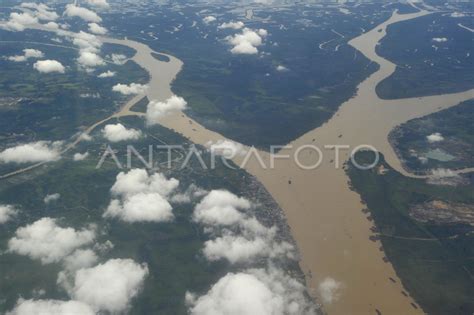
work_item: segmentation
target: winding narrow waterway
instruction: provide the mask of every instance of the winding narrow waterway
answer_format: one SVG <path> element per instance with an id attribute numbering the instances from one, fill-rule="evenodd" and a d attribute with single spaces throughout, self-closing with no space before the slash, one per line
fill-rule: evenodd
<path id="1" fill-rule="evenodd" d="M 379 249 L 381 243 L 369 241 L 372 224 L 362 212 L 363 206 L 358 195 L 350 189 L 345 171 L 335 166 L 328 157 L 317 170 L 303 170 L 291 160 L 276 160 L 274 169 L 263 169 L 256 160 L 251 160 L 244 168 L 258 178 L 284 210 L 301 254 L 301 265 L 307 276 L 307 283 L 312 293 L 319 298 L 317 288 L 324 278 L 331 277 L 342 284 L 339 300 L 323 306 L 329 314 L 372 314 L 377 309 L 383 314 L 417 314 L 423 312 L 411 305 L 414 301 L 401 293 L 404 289 L 391 264 L 384 262 L 384 255 Z M 375 92 L 376 85 L 395 71 L 396 66 L 376 53 L 376 46 L 385 35 L 388 25 L 428 14 L 425 10 L 417 13 L 404 15 L 394 13 L 392 17 L 372 30 L 350 41 L 349 44 L 380 65 L 380 69 L 359 85 L 357 95 L 342 105 L 336 114 L 324 125 L 291 142 L 293 149 L 284 150 L 281 154 L 293 155 L 300 146 L 310 144 L 335 144 L 348 145 L 353 148 L 361 144 L 370 144 L 383 153 L 388 163 L 396 170 L 407 176 L 413 176 L 404 170 L 388 139 L 388 134 L 394 127 L 411 119 L 429 114 L 455 105 L 473 97 L 474 90 L 459 93 L 399 100 L 381 100 Z M 225 138 L 205 128 L 182 113 L 164 118 L 161 124 L 178 132 L 199 145 Z M 300 161 L 307 166 L 313 164 L 317 158 L 316 154 L 300 154 Z M 259 152 L 268 167 L 271 156 L 265 152 Z M 347 151 L 339 157 L 340 166 L 348 157 Z M 134 60 L 149 70 L 141 60 Z M 240 158 L 235 158 L 236 164 L 242 162 Z M 153 76 L 154 69 L 149 69 Z"/>
<path id="2" fill-rule="evenodd" d="M 329 314 L 371 314 L 377 309 L 384 314 L 414 314 L 423 312 L 411 305 L 412 299 L 401 294 L 403 288 L 390 263 L 384 262 L 379 242 L 369 241 L 372 224 L 361 211 L 363 207 L 357 194 L 350 190 L 347 176 L 342 168 L 337 168 L 327 158 L 317 170 L 303 170 L 291 160 L 276 160 L 274 169 L 265 169 L 255 160 L 251 160 L 244 168 L 260 180 L 284 210 L 301 254 L 301 265 L 307 276 L 307 283 L 312 293 L 319 298 L 317 288 L 324 278 L 331 277 L 342 284 L 339 300 L 323 306 Z M 357 95 L 342 105 L 334 117 L 321 127 L 311 131 L 289 144 L 294 147 L 279 153 L 293 155 L 299 146 L 310 144 L 333 144 L 348 145 L 353 148 L 361 144 L 370 144 L 383 153 L 388 163 L 397 171 L 407 176 L 413 176 L 404 170 L 399 159 L 388 141 L 388 134 L 394 127 L 411 119 L 429 114 L 455 105 L 473 97 L 474 90 L 459 93 L 401 100 L 381 100 L 374 91 L 377 84 L 395 72 L 396 65 L 376 54 L 376 46 L 386 34 L 386 29 L 389 25 L 429 14 L 426 10 L 412 14 L 402 15 L 395 13 L 390 19 L 348 43 L 381 67 L 359 85 Z M 202 144 L 223 139 L 222 135 L 208 130 L 182 113 L 162 119 L 161 124 L 180 133 L 195 143 Z M 147 46 L 131 41 L 114 40 L 114 43 L 126 45 L 135 49 L 139 52 L 133 59 L 151 73 L 150 89 L 147 93 L 150 99 L 164 100 L 173 93 L 168 89 L 155 94 L 155 87 L 163 87 L 163 81 L 155 83 L 154 78 L 160 77 L 162 64 L 158 65 Z M 300 155 L 300 161 L 305 165 L 313 165 L 318 156 L 307 152 Z M 265 152 L 259 152 L 268 167 L 271 156 Z M 347 151 L 340 156 L 340 165 L 349 158 Z M 169 56 L 179 72 L 181 64 Z M 242 158 L 236 158 L 235 162 L 240 164 Z M 394 284 L 389 278 L 396 279 Z"/>
<path id="3" fill-rule="evenodd" d="M 301 254 L 300 264 L 305 273 L 308 286 L 313 296 L 320 298 L 317 287 L 324 278 L 330 277 L 341 283 L 340 297 L 335 301 L 323 306 L 329 314 L 374 314 L 376 309 L 383 314 L 417 314 L 423 311 L 412 306 L 413 300 L 400 292 L 404 289 L 391 264 L 384 262 L 379 242 L 369 241 L 372 224 L 361 211 L 363 206 L 358 195 L 350 189 L 345 171 L 334 166 L 338 161 L 340 166 L 349 158 L 349 151 L 343 151 L 336 162 L 332 150 L 316 170 L 303 170 L 290 159 L 275 159 L 275 167 L 265 169 L 254 159 L 246 163 L 245 170 L 257 177 L 284 210 L 290 227 Z M 352 148 L 362 144 L 372 145 L 385 156 L 386 161 L 397 171 L 407 176 L 414 176 L 403 169 L 402 164 L 388 141 L 388 134 L 394 127 L 411 119 L 424 116 L 458 104 L 474 97 L 474 90 L 451 94 L 396 100 L 384 100 L 379 98 L 375 92 L 376 85 L 394 72 L 396 65 L 376 54 L 376 46 L 386 34 L 386 29 L 389 25 L 429 14 L 426 10 L 415 13 L 402 15 L 394 13 L 391 18 L 370 31 L 351 40 L 349 44 L 381 67 L 359 85 L 357 95 L 343 104 L 335 115 L 321 127 L 312 130 L 290 143 L 291 149 L 282 150 L 279 154 L 294 155 L 300 146 L 314 144 L 321 148 L 325 145 L 348 145 Z M 163 101 L 172 95 L 171 84 L 183 64 L 178 58 L 168 55 L 170 62 L 162 62 L 152 56 L 153 51 L 147 46 L 136 41 L 104 38 L 103 42 L 125 45 L 138 51 L 132 59 L 150 73 L 149 88 L 145 94 L 136 96 L 115 114 L 86 129 L 87 134 L 110 118 L 144 114 L 135 112 L 131 108 L 145 95 L 151 100 Z M 210 141 L 225 139 L 222 135 L 207 129 L 184 114 L 180 112 L 162 119 L 160 124 L 181 134 L 195 143 L 203 145 Z M 314 164 L 318 157 L 314 152 L 304 151 L 299 155 L 301 164 L 308 165 Z M 267 152 L 259 152 L 265 163 L 269 167 L 271 157 Z M 36 167 L 32 166 L 3 176 L 12 176 Z M 66 151 L 74 147 L 80 139 L 67 146 Z M 240 165 L 242 158 L 236 157 L 235 162 Z"/>

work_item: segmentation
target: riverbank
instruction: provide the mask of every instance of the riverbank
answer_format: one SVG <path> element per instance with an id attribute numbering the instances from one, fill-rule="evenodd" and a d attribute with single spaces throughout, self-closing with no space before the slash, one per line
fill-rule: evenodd
<path id="1" fill-rule="evenodd" d="M 331 277 L 341 284 L 339 300 L 323 305 L 329 314 L 370 314 L 377 310 L 384 314 L 418 314 L 423 312 L 413 306 L 413 299 L 401 293 L 404 289 L 391 264 L 385 261 L 383 253 L 378 249 L 382 244 L 370 240 L 372 224 L 362 211 L 363 207 L 359 195 L 350 190 L 347 176 L 342 168 L 338 169 L 326 159 L 317 170 L 310 171 L 299 168 L 294 162 L 287 160 L 276 160 L 274 169 L 263 169 L 257 161 L 253 160 L 244 168 L 260 180 L 284 210 L 301 254 L 301 265 L 307 276 L 307 282 L 312 294 L 321 300 L 317 288 L 324 278 Z M 366 33 L 352 40 L 349 44 L 380 65 L 380 69 L 360 84 L 356 97 L 343 104 L 334 117 L 321 127 L 311 131 L 290 143 L 294 149 L 279 153 L 294 154 L 299 146 L 311 144 L 333 144 L 348 145 L 352 148 L 361 144 L 370 144 L 384 154 L 388 163 L 403 175 L 412 176 L 404 170 L 388 140 L 388 133 L 400 123 L 450 107 L 472 97 L 473 90 L 461 93 L 402 100 L 380 100 L 375 92 L 375 85 L 395 71 L 395 65 L 376 54 L 375 47 L 386 34 L 386 28 L 391 24 L 429 14 L 425 11 L 405 15 L 394 14 L 390 19 Z M 224 138 L 194 122 L 188 123 L 189 118 L 179 114 L 163 120 L 162 124 L 183 134 L 193 142 L 203 144 L 210 140 L 215 141 Z M 316 154 L 300 154 L 302 164 L 309 165 L 315 162 Z M 259 152 L 268 166 L 271 157 L 264 152 Z M 340 158 L 341 165 L 349 157 L 346 151 Z"/>
<path id="2" fill-rule="evenodd" d="M 305 170 L 296 165 L 293 160 L 275 160 L 275 168 L 262 168 L 257 159 L 250 160 L 244 169 L 259 179 L 284 211 L 301 255 L 300 265 L 305 272 L 308 286 L 312 294 L 321 301 L 318 287 L 322 280 L 329 277 L 340 283 L 339 298 L 323 305 L 328 314 L 372 314 L 377 310 L 383 314 L 418 314 L 423 312 L 413 307 L 413 299 L 401 293 L 404 289 L 391 264 L 385 261 L 383 254 L 379 249 L 382 244 L 370 240 L 372 224 L 362 211 L 363 207 L 359 195 L 350 189 L 347 176 L 343 168 L 334 166 L 338 161 L 340 166 L 349 158 L 348 151 L 343 151 L 337 160 L 334 154 L 325 158 L 319 168 L 312 170 Z M 291 142 L 292 149 L 284 150 L 278 154 L 294 155 L 299 147 L 306 145 L 349 145 L 351 149 L 362 144 L 369 144 L 384 154 L 387 162 L 397 171 L 406 176 L 413 176 L 404 170 L 388 139 L 389 132 L 396 126 L 411 119 L 424 116 L 459 103 L 473 97 L 474 90 L 460 93 L 400 100 L 381 100 L 375 92 L 376 85 L 396 70 L 394 64 L 377 55 L 375 48 L 384 36 L 389 25 L 429 14 L 425 11 L 403 15 L 396 13 L 388 20 L 349 42 L 351 46 L 379 65 L 379 69 L 359 85 L 357 95 L 343 104 L 334 116 L 324 125 Z M 169 54 L 170 62 L 162 62 L 153 57 L 153 51 L 144 44 L 129 40 L 102 38 L 103 42 L 125 45 L 138 51 L 132 59 L 150 73 L 149 87 L 146 93 L 127 103 L 120 111 L 108 118 L 144 115 L 133 111 L 134 100 L 146 96 L 151 100 L 163 101 L 172 95 L 171 84 L 183 63 Z M 224 139 L 220 134 L 209 130 L 180 112 L 162 119 L 161 125 L 180 133 L 193 142 L 203 145 L 210 141 L 218 141 Z M 304 151 L 299 154 L 301 164 L 310 165 L 316 163 L 317 155 L 310 151 Z M 269 166 L 271 158 L 267 152 L 259 152 L 265 164 Z M 87 132 L 93 131 L 102 121 L 88 128 Z M 238 164 L 243 161 L 240 156 L 233 160 Z"/>

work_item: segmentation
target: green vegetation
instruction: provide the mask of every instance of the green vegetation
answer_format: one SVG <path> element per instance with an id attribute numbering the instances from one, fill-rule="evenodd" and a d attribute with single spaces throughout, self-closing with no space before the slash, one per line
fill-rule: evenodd
<path id="1" fill-rule="evenodd" d="M 434 200 L 467 204 L 474 204 L 473 184 L 465 186 L 441 186 L 428 184 L 422 180 L 407 178 L 394 171 L 381 158 L 381 164 L 389 171 L 383 175 L 378 168 L 366 171 L 359 170 L 350 164 L 348 171 L 353 189 L 359 193 L 366 204 L 374 221 L 386 255 L 394 267 L 404 286 L 427 314 L 459 314 L 465 315 L 472 314 L 474 310 L 474 247 L 474 229 L 472 225 L 459 223 L 457 224 L 441 225 L 432 220 L 424 223 L 413 219 L 409 214 L 411 206 Z M 372 153 L 364 152 L 355 156 L 358 161 L 372 161 Z"/>
<path id="2" fill-rule="evenodd" d="M 360 34 L 362 28 L 367 30 L 388 17 L 392 10 L 375 5 L 362 5 L 349 8 L 353 14 L 345 15 L 334 8 L 328 8 L 331 14 L 325 14 L 319 7 L 305 6 L 295 6 L 294 10 L 281 10 L 265 7 L 255 12 L 256 17 L 269 18 L 267 22 L 246 21 L 246 26 L 254 29 L 265 28 L 269 33 L 257 55 L 233 55 L 225 39 L 242 31 L 217 29 L 217 24 L 205 25 L 198 21 L 187 19 L 165 5 L 153 10 L 154 14 L 132 16 L 116 28 L 117 36 L 126 36 L 149 45 L 156 51 L 169 53 L 181 59 L 185 64 L 172 87 L 174 93 L 185 98 L 189 105 L 186 113 L 208 128 L 240 142 L 266 149 L 272 144 L 284 144 L 327 121 L 344 101 L 354 95 L 358 83 L 378 68 L 346 44 L 348 40 Z M 208 8 L 217 14 L 220 22 L 242 19 L 227 8 L 212 7 Z M 206 5 L 184 6 L 180 9 L 184 16 L 199 15 Z M 277 71 L 279 65 L 285 66 L 290 71 Z M 173 30 L 176 25 L 183 25 L 179 31 Z M 320 49 L 319 44 L 329 42 Z M 366 15 L 373 17 L 370 22 Z M 112 14 L 107 19 L 114 19 Z"/>
<path id="3" fill-rule="evenodd" d="M 118 54 L 126 56 L 127 58 L 131 58 L 135 55 L 136 51 L 133 49 L 129 47 L 121 45 L 115 44 L 105 43 L 101 48 L 101 53 L 106 56 L 114 54 Z"/>
<path id="4" fill-rule="evenodd" d="M 101 263 L 111 258 L 131 258 L 140 263 L 147 263 L 150 273 L 146 280 L 144 289 L 133 302 L 131 314 L 187 314 L 184 299 L 187 290 L 201 294 L 226 273 L 247 266 L 231 266 L 223 262 L 208 263 L 203 257 L 201 251 L 208 236 L 202 232 L 202 227 L 191 221 L 194 204 L 173 204 L 174 221 L 170 223 L 127 223 L 112 219 L 103 219 L 102 215 L 111 198 L 110 189 L 120 171 L 110 159 L 99 169 L 95 169 L 106 143 L 101 136 L 100 127 L 93 133 L 94 141 L 81 143 L 74 152 L 88 151 L 90 155 L 85 161 L 72 162 L 72 151 L 59 161 L 18 176 L 0 182 L 0 202 L 14 205 L 22 211 L 17 218 L 3 225 L 0 231 L 0 249 L 5 250 L 16 229 L 46 216 L 59 219 L 59 224 L 78 229 L 92 223 L 97 225 L 100 232 L 97 240 L 100 244 L 110 239 L 115 247 L 106 253 L 99 254 Z M 279 215 L 280 211 L 266 191 L 250 176 L 243 171 L 227 169 L 218 159 L 216 169 L 203 170 L 196 160 L 192 159 L 191 164 L 184 168 L 176 161 L 169 170 L 165 164 L 161 170 L 168 177 L 174 177 L 180 180 L 179 192 L 184 192 L 191 183 L 208 190 L 224 188 L 261 204 L 255 216 L 267 219 L 262 221 L 281 226 L 281 237 L 291 239 L 286 224 Z M 57 273 L 63 269 L 60 264 L 43 265 L 26 257 L 4 252 L 0 257 L 0 313 L 10 310 L 20 296 L 27 299 L 34 297 L 33 289 L 44 289 L 46 293 L 42 299 L 68 299 L 66 293 L 56 285 Z M 173 144 L 191 145 L 177 134 L 164 128 L 157 126 L 145 130 L 145 136 L 132 144 L 147 157 L 148 145 Z M 126 143 L 115 143 L 110 145 L 117 152 L 118 159 L 125 165 Z M 143 128 L 143 120 L 135 118 L 120 119 L 128 128 Z M 43 204 L 44 195 L 59 192 L 62 198 L 48 205 Z M 296 262 L 292 262 L 285 268 L 301 275 Z M 154 160 L 165 161 L 166 151 L 156 156 Z M 173 152 L 172 158 L 180 158 L 180 152 Z M 133 167 L 143 167 L 137 158 Z"/>
<path id="5" fill-rule="evenodd" d="M 23 142 L 42 140 L 66 140 L 84 127 L 108 116 L 118 109 L 125 102 L 126 98 L 112 90 L 112 86 L 118 83 L 128 84 L 132 82 L 146 83 L 148 79 L 148 73 L 131 60 L 123 65 L 108 64 L 92 73 L 79 69 L 76 63 L 77 51 L 74 47 L 68 48 L 44 45 L 37 43 L 30 43 L 37 37 L 47 37 L 43 40 L 47 45 L 50 35 L 37 31 L 30 31 L 12 35 L 11 32 L 0 31 L 2 38 L 15 41 L 0 46 L 0 56 L 10 56 L 23 54 L 22 50 L 26 48 L 33 48 L 41 50 L 44 54 L 46 59 L 54 59 L 60 61 L 66 68 L 65 73 L 40 73 L 32 68 L 36 59 L 30 59 L 25 62 L 14 62 L 1 58 L 0 63 L 2 70 L 0 76 L 0 105 L 0 124 L 2 128 L 0 132 L 0 150 L 18 143 Z M 98 78 L 96 74 L 107 70 L 116 71 L 116 76 L 109 78 Z M 113 50 L 121 46 L 104 45 L 104 49 L 110 53 L 115 52 L 126 53 L 126 49 Z M 30 42 L 26 45 L 23 41 Z M 8 102 L 3 100 L 13 100 Z M 8 103 L 14 105 L 4 105 Z"/>
<path id="6" fill-rule="evenodd" d="M 157 60 L 165 62 L 169 62 L 170 60 L 171 59 L 167 56 L 162 54 L 155 53 L 152 53 L 152 56 L 156 58 Z"/>
<path id="7" fill-rule="evenodd" d="M 148 97 L 145 96 L 132 107 L 131 110 L 137 112 L 146 113 L 147 108 L 149 101 Z"/>
<path id="8" fill-rule="evenodd" d="M 474 154 L 474 101 L 471 100 L 446 110 L 441 111 L 437 113 L 417 119 L 412 120 L 400 126 L 391 133 L 390 137 L 394 146 L 408 168 L 414 170 L 427 170 L 437 168 L 445 168 L 456 169 L 474 167 L 474 162 L 473 158 Z M 442 141 L 430 143 L 426 137 L 436 133 L 440 133 L 443 139 Z"/>
<path id="9" fill-rule="evenodd" d="M 447 14 L 431 14 L 423 17 L 388 26 L 387 35 L 378 47 L 379 54 L 398 65 L 396 72 L 380 83 L 377 87 L 377 93 L 381 98 L 393 99 L 424 96 L 458 92 L 474 88 L 474 57 L 472 53 L 472 33 L 458 26 L 458 22 L 469 26 L 472 19 L 468 16 L 460 18 L 452 18 Z M 433 40 L 438 38 L 441 42 Z"/>

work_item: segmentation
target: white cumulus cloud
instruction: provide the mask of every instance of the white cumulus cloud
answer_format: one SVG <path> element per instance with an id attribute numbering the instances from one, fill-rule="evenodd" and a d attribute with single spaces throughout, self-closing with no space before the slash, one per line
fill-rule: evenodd
<path id="1" fill-rule="evenodd" d="M 204 245 L 203 252 L 204 256 L 210 261 L 215 261 L 224 259 L 233 264 L 238 263 L 251 263 L 261 258 L 276 259 L 295 259 L 294 246 L 286 242 L 277 242 L 275 239 L 277 230 L 274 228 L 266 228 L 255 220 L 251 220 L 246 224 L 252 224 L 261 231 L 258 234 L 246 225 L 237 232 L 230 232 L 224 229 L 223 235 L 210 240 L 206 241 Z M 213 234 L 219 234 L 219 232 L 213 232 Z"/>
<path id="2" fill-rule="evenodd" d="M 228 159 L 232 159 L 236 156 L 240 156 L 244 155 L 248 152 L 243 145 L 239 143 L 229 140 L 219 140 L 215 142 L 209 140 L 205 145 L 212 154 L 222 156 Z"/>
<path id="3" fill-rule="evenodd" d="M 98 75 L 98 78 L 107 78 L 115 76 L 117 74 L 114 72 L 109 70 L 107 71 L 102 73 Z"/>
<path id="4" fill-rule="evenodd" d="M 59 19 L 59 15 L 55 12 L 50 9 L 47 5 L 41 3 L 39 4 L 30 2 L 28 3 L 23 3 L 22 2 L 21 7 L 29 9 L 31 9 L 34 16 L 38 18 L 40 20 L 49 21 L 53 21 Z"/>
<path id="5" fill-rule="evenodd" d="M 94 34 L 101 35 L 103 35 L 107 33 L 107 29 L 104 27 L 103 27 L 96 23 L 90 23 L 88 24 L 89 32 L 90 32 Z"/>
<path id="6" fill-rule="evenodd" d="M 318 286 L 318 290 L 322 300 L 325 304 L 329 304 L 335 301 L 339 298 L 340 294 L 340 291 L 342 287 L 342 284 L 334 279 L 329 277 L 326 277 Z"/>
<path id="7" fill-rule="evenodd" d="M 266 255 L 267 247 L 267 242 L 262 238 L 248 239 L 241 236 L 226 235 L 206 242 L 203 251 L 206 258 L 211 261 L 215 261 L 224 258 L 233 263 L 249 261 L 256 257 Z"/>
<path id="8" fill-rule="evenodd" d="M 217 20 L 216 19 L 214 16 L 213 16 L 207 16 L 203 18 L 203 22 L 207 24 L 211 23 Z"/>
<path id="9" fill-rule="evenodd" d="M 80 269 L 75 273 L 72 285 L 68 288 L 68 292 L 74 300 L 80 301 L 89 305 L 96 311 L 107 311 L 113 314 L 123 313 L 129 309 L 131 301 L 139 293 L 143 286 L 143 283 L 149 272 L 145 264 L 141 265 L 130 259 L 111 259 L 104 263 L 93 267 Z"/>
<path id="10" fill-rule="evenodd" d="M 70 254 L 76 249 L 83 246 L 91 243 L 95 238 L 95 231 L 87 229 L 77 230 L 69 227 L 65 228 L 58 226 L 55 219 L 45 217 L 27 226 L 18 228 L 14 237 L 8 241 L 8 251 L 27 256 L 33 259 L 39 260 L 44 264 L 58 262 Z"/>
<path id="11" fill-rule="evenodd" d="M 45 27 L 51 30 L 58 30 L 60 25 L 55 22 L 49 22 L 45 24 L 42 25 Z"/>
<path id="12" fill-rule="evenodd" d="M 43 200 L 45 204 L 48 204 L 55 201 L 59 200 L 61 196 L 59 193 L 52 193 L 54 194 L 49 194 L 45 196 Z"/>
<path id="13" fill-rule="evenodd" d="M 7 315 L 77 315 L 94 315 L 96 314 L 89 305 L 81 302 L 75 301 L 47 300 L 31 300 L 19 299 L 16 305 L 13 310 L 7 312 Z"/>
<path id="14" fill-rule="evenodd" d="M 132 83 L 128 85 L 124 84 L 117 84 L 113 86 L 112 90 L 116 92 L 118 92 L 124 95 L 139 94 L 144 93 L 148 87 L 147 85 L 144 85 L 136 83 Z"/>
<path id="15" fill-rule="evenodd" d="M 38 23 L 38 18 L 37 18 L 26 12 L 22 13 L 21 13 L 14 12 L 10 14 L 10 18 L 6 24 L 5 25 L 5 26 L 7 30 L 16 31 L 23 31 L 29 26 Z"/>
<path id="16" fill-rule="evenodd" d="M 268 35 L 268 31 L 264 29 L 258 29 L 257 32 L 260 36 L 265 37 Z"/>
<path id="17" fill-rule="evenodd" d="M 243 41 L 238 44 L 235 45 L 231 50 L 232 53 L 235 54 L 256 54 L 258 53 L 258 49 L 249 42 L 247 41 Z"/>
<path id="18" fill-rule="evenodd" d="M 227 226 L 236 224 L 244 219 L 244 215 L 237 209 L 248 209 L 252 206 L 247 199 L 239 197 L 225 190 L 213 190 L 199 203 L 198 203 L 193 214 L 193 220 L 199 223 L 202 223 L 206 225 L 212 225 Z"/>
<path id="19" fill-rule="evenodd" d="M 128 129 L 122 124 L 118 123 L 119 124 L 108 124 L 103 128 L 102 133 L 105 138 L 109 141 L 114 142 L 118 142 L 128 140 L 135 140 L 139 139 L 142 135 L 141 131 L 132 128 Z"/>
<path id="20" fill-rule="evenodd" d="M 13 55 L 15 56 L 11 56 L 7 57 L 7 60 L 15 62 L 24 62 L 28 59 L 25 56 L 21 55 Z"/>
<path id="21" fill-rule="evenodd" d="M 14 147 L 5 149 L 4 151 L 0 152 L 0 162 L 9 163 L 27 163 L 55 161 L 60 159 L 60 155 L 61 143 L 59 142 L 41 141 L 31 143 L 19 145 Z"/>
<path id="22" fill-rule="evenodd" d="M 280 270 L 274 268 L 264 269 L 251 269 L 243 272 L 235 273 L 229 273 L 216 282 L 205 295 L 198 297 L 190 293 L 186 293 L 186 301 L 188 305 L 190 313 L 194 315 L 206 315 L 210 314 L 231 315 L 235 314 L 244 315 L 267 314 L 288 314 L 292 315 L 307 314 L 316 314 L 316 310 L 313 304 L 305 296 L 305 288 L 303 284 L 285 274 Z"/>
<path id="23" fill-rule="evenodd" d="M 81 51 L 78 59 L 78 63 L 82 66 L 86 68 L 93 68 L 97 66 L 100 66 L 105 64 L 104 60 L 98 55 L 95 53 L 87 51 Z"/>
<path id="24" fill-rule="evenodd" d="M 205 241 L 203 252 L 204 256 L 211 261 L 225 259 L 231 263 L 246 263 L 253 262 L 259 258 L 279 259 L 294 258 L 294 246 L 284 241 L 276 241 L 277 227 L 268 228 L 264 226 L 254 217 L 242 211 L 250 210 L 252 206 L 250 202 L 245 198 L 241 198 L 225 190 L 213 190 L 196 205 L 193 215 L 193 220 L 206 226 L 204 232 L 208 232 L 216 238 Z"/>
<path id="25" fill-rule="evenodd" d="M 280 72 L 285 72 L 290 70 L 286 67 L 282 65 L 278 65 L 276 68 L 276 70 Z"/>
<path id="26" fill-rule="evenodd" d="M 70 255 L 64 258 L 63 263 L 67 270 L 72 271 L 78 270 L 84 268 L 88 268 L 92 266 L 97 262 L 98 258 L 94 251 L 90 249 L 77 249 Z"/>
<path id="27" fill-rule="evenodd" d="M 216 314 L 236 314 L 243 315 L 266 314 L 283 314 L 283 299 L 275 295 L 268 286 L 253 275 L 244 273 L 233 274 L 229 273 L 218 281 L 210 290 L 206 295 L 202 296 L 193 303 L 191 310 L 191 314 L 199 315 Z"/>
<path id="28" fill-rule="evenodd" d="M 112 199 L 103 217 L 118 218 L 126 222 L 141 222 L 145 221 L 152 222 L 164 222 L 173 220 L 174 216 L 172 212 L 172 207 L 166 198 L 179 186 L 179 181 L 173 178 L 167 179 L 164 175 L 157 173 L 150 175 L 143 169 L 134 169 L 126 173 L 122 172 L 117 175 L 116 181 L 112 187 L 111 192 L 116 198 Z"/>
<path id="29" fill-rule="evenodd" d="M 128 197 L 122 202 L 116 199 L 111 201 L 104 215 L 106 217 L 116 217 L 126 222 L 166 222 L 174 219 L 171 206 L 167 200 L 157 193 L 139 193 Z"/>
<path id="30" fill-rule="evenodd" d="M 146 120 L 147 124 L 151 125 L 158 124 L 160 119 L 166 116 L 183 110 L 186 108 L 187 102 L 181 97 L 174 95 L 163 102 L 152 101 L 148 104 L 146 112 Z"/>
<path id="31" fill-rule="evenodd" d="M 239 21 L 236 22 L 232 21 L 231 22 L 227 22 L 223 23 L 217 27 L 220 29 L 235 29 L 235 30 L 243 28 L 245 26 L 243 22 Z"/>
<path id="32" fill-rule="evenodd" d="M 231 36 L 226 37 L 226 41 L 234 47 L 230 50 L 234 54 L 258 54 L 258 46 L 261 46 L 263 42 L 263 38 L 267 36 L 268 34 L 266 30 L 262 29 L 257 30 L 253 30 L 248 28 L 244 28 L 242 33 Z"/>
<path id="33" fill-rule="evenodd" d="M 11 56 L 7 58 L 8 60 L 16 62 L 23 62 L 31 58 L 40 58 L 44 57 L 44 53 L 39 50 L 33 49 L 25 49 L 23 50 L 24 54 L 22 55 Z"/>
<path id="34" fill-rule="evenodd" d="M 68 37 L 71 41 L 72 39 L 73 44 L 79 48 L 81 52 L 86 51 L 94 53 L 98 53 L 101 46 L 102 46 L 102 42 L 98 39 L 96 35 L 81 31 L 79 33 L 75 33 Z"/>
<path id="35" fill-rule="evenodd" d="M 27 59 L 32 58 L 41 58 L 45 55 L 39 50 L 33 49 L 23 49 L 24 55 Z"/>
<path id="36" fill-rule="evenodd" d="M 176 194 L 171 197 L 171 201 L 175 203 L 189 203 L 197 198 L 199 198 L 207 194 L 209 192 L 204 189 L 201 188 L 194 184 L 191 184 L 186 190 L 185 192 Z"/>
<path id="37" fill-rule="evenodd" d="M 122 65 L 126 63 L 127 57 L 126 55 L 120 54 L 110 54 L 112 55 L 108 56 L 114 64 L 118 65 Z"/>
<path id="38" fill-rule="evenodd" d="M 103 20 L 95 12 L 86 8 L 82 7 L 75 6 L 74 4 L 68 4 L 64 13 L 66 16 L 73 17 L 78 17 L 84 20 L 84 21 L 91 22 L 99 23 Z"/>
<path id="39" fill-rule="evenodd" d="M 88 134 L 86 133 L 81 133 L 80 135 L 79 133 L 78 139 L 80 139 L 82 141 L 92 141 L 93 138 Z"/>
<path id="40" fill-rule="evenodd" d="M 436 132 L 436 133 L 431 134 L 426 137 L 429 143 L 432 143 L 439 142 L 444 140 L 444 138 L 441 134 L 441 133 Z"/>
<path id="41" fill-rule="evenodd" d="M 19 211 L 13 206 L 11 205 L 6 205 L 0 204 L 0 224 L 3 224 L 7 222 L 17 215 Z"/>
<path id="42" fill-rule="evenodd" d="M 65 71 L 65 67 L 59 62 L 55 60 L 41 60 L 36 62 L 33 66 L 36 70 L 42 73 L 54 73 L 52 72 L 64 73 Z"/>
<path id="43" fill-rule="evenodd" d="M 81 153 L 78 152 L 73 155 L 73 161 L 80 161 L 84 160 L 89 156 L 89 152 Z"/>
<path id="44" fill-rule="evenodd" d="M 179 185 L 179 181 L 175 178 L 167 179 L 163 174 L 155 173 L 150 175 L 143 169 L 134 169 L 126 173 L 121 172 L 116 176 L 116 181 L 112 187 L 111 192 L 116 195 L 125 195 L 134 194 L 142 192 L 157 192 L 164 196 L 167 196 L 173 192 Z"/>

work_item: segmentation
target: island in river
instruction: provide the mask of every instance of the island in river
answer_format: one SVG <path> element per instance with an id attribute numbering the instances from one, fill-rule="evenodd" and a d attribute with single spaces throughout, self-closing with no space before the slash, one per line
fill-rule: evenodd
<path id="1" fill-rule="evenodd" d="M 319 299 L 318 285 L 327 277 L 335 279 L 341 286 L 339 299 L 324 306 L 329 314 L 366 314 L 378 311 L 384 314 L 417 314 L 423 311 L 416 307 L 412 298 L 403 294 L 404 288 L 390 263 L 386 262 L 379 242 L 370 241 L 372 224 L 362 211 L 363 207 L 359 196 L 349 188 L 347 176 L 342 166 L 349 157 L 349 150 L 343 151 L 337 158 L 333 151 L 325 152 L 325 157 L 319 167 L 313 170 L 302 169 L 292 160 L 276 160 L 274 168 L 264 167 L 255 159 L 249 160 L 244 169 L 259 179 L 285 212 L 288 222 L 301 254 L 301 267 L 305 271 L 307 284 L 314 296 Z M 393 128 L 411 119 L 421 117 L 456 105 L 473 97 L 474 90 L 456 93 L 417 98 L 390 100 L 379 99 L 374 88 L 395 71 L 396 66 L 376 53 L 375 48 L 384 37 L 389 25 L 429 14 L 426 10 L 409 14 L 393 14 L 391 18 L 367 32 L 351 40 L 349 44 L 379 65 L 379 69 L 359 85 L 357 95 L 342 105 L 336 113 L 326 124 L 309 132 L 288 144 L 291 148 L 282 149 L 277 155 L 287 154 L 292 156 L 304 145 L 347 145 L 351 149 L 367 143 L 383 153 L 388 164 L 397 171 L 406 176 L 414 176 L 404 170 L 400 161 L 388 140 L 388 135 Z M 85 134 L 90 132 L 109 119 L 128 116 L 141 116 L 145 114 L 133 111 L 133 106 L 145 96 L 151 100 L 164 101 L 172 95 L 171 84 L 182 66 L 182 62 L 171 55 L 166 55 L 169 60 L 161 61 L 154 57 L 155 52 L 146 45 L 132 40 L 103 37 L 102 42 L 124 45 L 134 49 L 136 53 L 132 59 L 150 73 L 149 89 L 131 100 L 118 112 L 86 129 Z M 223 136 L 208 129 L 186 116 L 186 112 L 179 112 L 160 121 L 162 125 L 183 135 L 194 143 L 204 145 L 210 141 L 225 140 Z M 301 164 L 312 165 L 319 158 L 313 151 L 298 151 Z M 265 165 L 269 166 L 273 156 L 267 152 L 258 151 Z M 3 175 L 3 178 L 22 173 L 40 164 Z M 66 151 L 71 149 L 79 142 L 79 138 L 67 147 Z M 242 157 L 235 157 L 234 161 L 238 166 L 242 161 Z"/>

